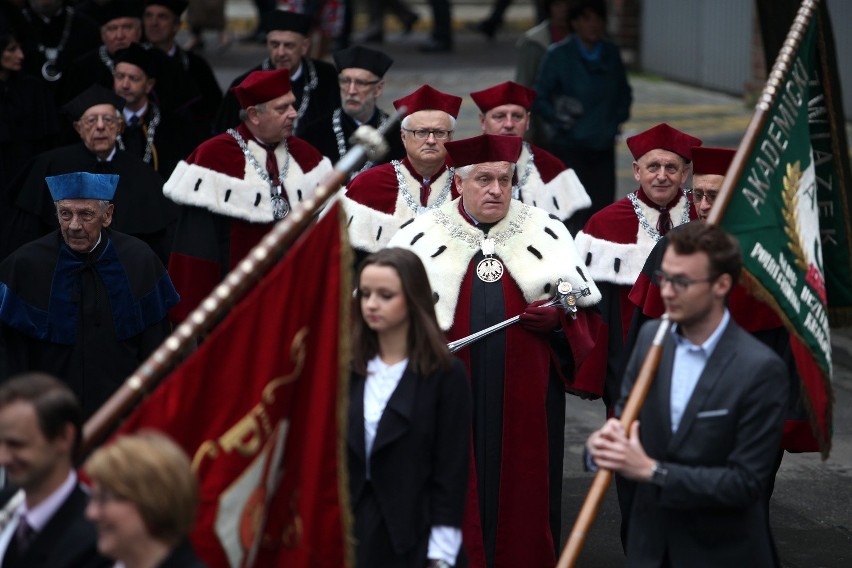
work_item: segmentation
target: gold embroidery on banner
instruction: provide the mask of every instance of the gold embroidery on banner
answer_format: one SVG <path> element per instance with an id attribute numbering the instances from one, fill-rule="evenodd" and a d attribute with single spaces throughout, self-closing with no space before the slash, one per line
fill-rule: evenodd
<path id="1" fill-rule="evenodd" d="M 794 256 L 796 265 L 802 270 L 808 271 L 808 264 L 804 252 L 804 246 L 801 239 L 798 215 L 798 198 L 797 194 L 802 176 L 800 160 L 786 166 L 786 174 L 783 179 L 783 191 L 782 196 L 784 205 L 782 212 L 786 224 L 784 231 L 788 238 L 788 247 Z"/>
<path id="2" fill-rule="evenodd" d="M 271 380 L 264 388 L 259 402 L 239 421 L 216 440 L 207 440 L 203 442 L 193 456 L 192 469 L 197 472 L 205 458 L 215 459 L 221 455 L 235 452 L 244 457 L 250 457 L 257 454 L 273 430 L 267 408 L 276 401 L 276 390 L 298 380 L 304 367 L 306 356 L 305 340 L 309 331 L 307 327 L 303 327 L 294 336 L 291 344 L 290 355 L 295 367 L 291 373 Z"/>

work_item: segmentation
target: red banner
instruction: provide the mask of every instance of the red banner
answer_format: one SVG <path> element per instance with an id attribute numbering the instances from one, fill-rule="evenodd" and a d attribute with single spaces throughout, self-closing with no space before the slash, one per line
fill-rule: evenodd
<path id="1" fill-rule="evenodd" d="M 348 374 L 348 326 L 351 297 L 351 258 L 339 211 L 333 210 L 308 232 L 181 366 L 130 417 L 119 433 L 154 427 L 171 435 L 189 454 L 202 486 L 198 522 L 191 539 L 199 555 L 211 567 L 338 567 L 350 565 L 348 498 L 345 485 L 344 436 Z"/>

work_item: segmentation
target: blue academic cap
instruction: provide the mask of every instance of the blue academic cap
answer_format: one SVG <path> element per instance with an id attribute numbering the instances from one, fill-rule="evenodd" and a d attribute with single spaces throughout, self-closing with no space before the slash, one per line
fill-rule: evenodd
<path id="1" fill-rule="evenodd" d="M 45 179 L 51 194 L 55 202 L 68 199 L 92 199 L 112 201 L 119 179 L 119 175 L 109 174 L 95 174 L 83 172 L 76 172 L 67 174 L 47 177 Z"/>

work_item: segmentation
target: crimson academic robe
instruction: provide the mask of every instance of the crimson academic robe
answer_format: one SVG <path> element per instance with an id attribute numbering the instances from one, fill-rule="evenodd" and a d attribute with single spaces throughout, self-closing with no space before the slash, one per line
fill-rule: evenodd
<path id="1" fill-rule="evenodd" d="M 186 160 L 179 163 L 164 187 L 165 195 L 181 206 L 173 250 L 169 260 L 169 270 L 182 301 L 172 310 L 170 317 L 176 322 L 182 321 L 274 225 L 269 186 L 245 157 L 236 140 L 227 132 L 204 142 Z M 331 170 L 330 162 L 308 144 L 294 136 L 275 147 L 275 155 L 280 173 L 287 169 L 283 191 L 283 195 L 291 206 L 313 195 L 316 187 Z M 258 164 L 265 169 L 266 151 L 242 123 L 236 130 L 243 138 Z"/>
<path id="2" fill-rule="evenodd" d="M 547 151 L 524 141 L 516 166 L 516 184 L 513 188 L 513 197 L 527 204 L 541 208 L 565 222 L 577 211 L 588 208 L 591 204 L 591 199 L 574 171 L 566 167 L 562 161 Z"/>
<path id="3" fill-rule="evenodd" d="M 58 230 L 23 246 L 0 264 L 0 324 L 2 328 L 8 376 L 27 371 L 47 372 L 61 378 L 80 399 L 86 416 L 91 415 L 158 346 L 171 332 L 166 312 L 179 301 L 174 287 L 161 262 L 145 243 L 131 236 L 104 228 L 99 245 L 89 254 L 78 254 L 66 246 Z"/>
<path id="4" fill-rule="evenodd" d="M 745 285 L 738 283 L 731 292 L 728 301 L 728 308 L 732 317 L 737 324 L 774 350 L 784 361 L 789 371 L 790 381 L 790 390 L 782 440 L 782 448 L 791 452 L 806 452 L 819 451 L 818 443 L 813 433 L 800 393 L 801 383 L 790 344 L 789 334 L 778 315 L 765 303 L 750 293 Z M 654 271 L 660 269 L 663 256 L 668 245 L 668 235 L 659 241 L 650 254 L 642 271 L 629 295 L 630 302 L 636 307 L 625 346 L 622 368 L 625 368 L 640 328 L 645 321 L 659 318 L 665 311 L 659 288 L 652 280 Z"/>
<path id="5" fill-rule="evenodd" d="M 564 421 L 564 389 L 600 395 L 603 385 L 599 379 L 584 380 L 577 370 L 586 363 L 599 331 L 593 314 L 581 309 L 576 320 L 562 318 L 561 332 L 533 333 L 515 324 L 458 352 L 468 367 L 474 395 L 473 456 L 464 526 L 464 545 L 472 567 L 552 567 L 555 563 L 554 541 L 559 538 L 563 432 L 553 436 L 549 401 L 560 402 L 552 387 L 557 380 L 562 398 L 558 411 Z M 487 284 L 474 275 L 477 263 L 483 258 L 480 248 L 484 232 L 471 224 L 461 212 L 459 199 L 414 220 L 395 235 L 388 245 L 412 249 L 424 263 L 436 300 L 436 314 L 442 329 L 448 330 L 448 339 L 459 339 L 488 325 L 523 312 L 528 303 L 553 296 L 557 279 L 569 280 L 575 291 L 582 291 L 578 303 L 582 308 L 595 304 L 601 296 L 580 261 L 570 235 L 559 219 L 513 199 L 507 216 L 488 229 L 489 238 L 495 240 L 495 253 L 507 270 L 499 281 Z"/>
<path id="6" fill-rule="evenodd" d="M 341 198 L 341 203 L 347 214 L 350 243 L 355 250 L 358 262 L 367 254 L 383 249 L 399 229 L 427 211 L 443 205 L 458 197 L 453 178 L 454 169 L 444 166 L 426 183 L 407 158 L 376 166 L 357 175 L 349 184 Z"/>
<path id="7" fill-rule="evenodd" d="M 622 351 L 633 315 L 634 307 L 627 296 L 641 271 L 648 256 L 660 237 L 657 225 L 662 209 L 668 210 L 673 226 L 679 226 L 697 217 L 694 207 L 686 194 L 680 188 L 672 200 L 662 208 L 653 203 L 640 188 L 593 215 L 575 238 L 577 248 L 591 276 L 599 286 L 602 296 L 600 307 L 602 317 L 608 328 L 608 341 L 595 346 L 598 350 L 605 349 L 607 353 L 606 384 L 605 401 L 609 409 L 620 397 L 621 378 L 619 373 Z"/>

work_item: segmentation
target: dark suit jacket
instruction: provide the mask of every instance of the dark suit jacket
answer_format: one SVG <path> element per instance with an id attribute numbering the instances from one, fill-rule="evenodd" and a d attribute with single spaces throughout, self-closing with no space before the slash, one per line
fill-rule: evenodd
<path id="1" fill-rule="evenodd" d="M 707 363 L 684 412 L 677 432 L 671 432 L 670 399 L 675 342 L 669 334 L 666 338 L 660 366 L 640 415 L 640 439 L 648 455 L 661 462 L 668 471 L 667 480 L 662 488 L 650 483 L 637 483 L 631 510 L 627 543 L 628 566 L 659 566 L 666 552 L 673 567 L 774 566 L 772 540 L 761 496 L 773 471 L 783 427 L 783 415 L 788 393 L 787 368 L 778 356 L 731 320 Z M 627 369 L 617 412 L 623 407 L 659 323 L 653 320 L 643 326 Z"/>
<path id="2" fill-rule="evenodd" d="M 85 518 L 84 511 L 88 501 L 88 496 L 78 484 L 66 500 L 35 538 L 24 555 L 16 562 L 11 559 L 3 559 L 2 568 L 95 568 L 112 566 L 113 562 L 98 554 L 96 542 L 97 537 L 94 525 Z M 0 506 L 6 503 L 15 491 L 6 489 L 0 496 Z"/>
<path id="3" fill-rule="evenodd" d="M 396 552 L 401 555 L 428 537 L 432 526 L 446 526 L 461 527 L 469 467 L 471 434 L 471 394 L 464 367 L 455 359 L 451 370 L 423 378 L 407 368 L 389 400 L 379 423 L 370 458 L 371 483 Z M 347 451 L 351 504 L 355 507 L 365 487 L 366 471 L 363 398 L 366 378 L 353 372 L 350 383 L 350 398 L 347 439 Z"/>

